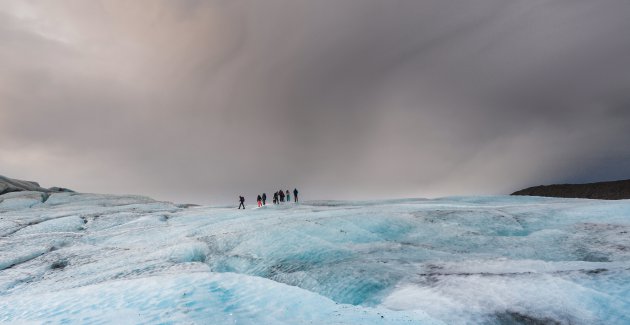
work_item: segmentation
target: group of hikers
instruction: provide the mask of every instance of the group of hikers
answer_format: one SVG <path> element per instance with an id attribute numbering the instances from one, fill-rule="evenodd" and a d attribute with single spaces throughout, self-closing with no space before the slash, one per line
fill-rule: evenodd
<path id="1" fill-rule="evenodd" d="M 281 204 L 281 202 L 287 202 L 291 202 L 291 198 L 289 190 L 284 191 L 280 190 L 273 194 L 273 204 Z M 259 208 L 266 205 L 267 196 L 265 192 L 261 195 L 257 195 L 257 204 Z M 239 196 L 239 201 L 240 203 L 238 209 L 245 208 L 245 204 L 244 206 L 245 199 L 243 196 Z M 294 202 L 298 203 L 298 190 L 294 188 L 293 193 Z"/>

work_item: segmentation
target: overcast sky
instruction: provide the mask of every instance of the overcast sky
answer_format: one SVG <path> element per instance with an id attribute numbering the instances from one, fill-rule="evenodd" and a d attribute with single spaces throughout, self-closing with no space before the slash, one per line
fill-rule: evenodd
<path id="1" fill-rule="evenodd" d="M 0 3 L 0 175 L 40 182 L 44 186 L 64 186 L 83 192 L 142 194 L 164 200 L 198 203 L 232 203 L 241 192 L 252 202 L 256 193 L 298 187 L 304 199 L 339 199 L 441 196 L 467 194 L 505 194 L 526 186 L 559 182 L 580 182 L 630 178 L 630 1 L 626 0 L 406 0 L 326 0 L 108 1 L 58 0 L 52 1 L 4 0 Z"/>

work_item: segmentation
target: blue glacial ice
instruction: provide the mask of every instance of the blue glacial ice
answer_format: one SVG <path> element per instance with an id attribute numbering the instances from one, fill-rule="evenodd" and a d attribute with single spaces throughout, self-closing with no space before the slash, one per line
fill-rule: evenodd
<path id="1" fill-rule="evenodd" d="M 456 197 L 430 200 L 418 199 L 358 202 L 319 201 L 243 210 L 212 207 L 184 207 L 143 197 L 69 193 L 53 193 L 48 197 L 36 192 L 20 192 L 0 195 L 0 322 L 85 323 L 309 324 L 630 324 L 630 202 L 524 197 Z"/>

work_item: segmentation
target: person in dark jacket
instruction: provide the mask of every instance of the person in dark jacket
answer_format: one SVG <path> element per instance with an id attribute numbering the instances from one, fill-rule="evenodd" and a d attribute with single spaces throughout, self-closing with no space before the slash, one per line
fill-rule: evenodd
<path id="1" fill-rule="evenodd" d="M 293 192 L 294 196 L 294 200 L 297 204 L 298 200 L 298 190 L 295 188 Z"/>
<path id="2" fill-rule="evenodd" d="M 239 210 L 242 206 L 243 209 L 245 209 L 244 203 L 245 199 L 243 196 L 239 196 L 239 199 L 240 203 L 238 208 Z"/>
<path id="3" fill-rule="evenodd" d="M 285 195 L 283 190 L 279 190 L 279 192 L 280 202 L 284 202 L 285 200 Z"/>
<path id="4" fill-rule="evenodd" d="M 278 200 L 278 192 L 275 192 L 273 198 L 273 202 L 274 204 L 278 204 L 279 203 Z"/>
<path id="5" fill-rule="evenodd" d="M 261 195 L 258 195 L 257 198 L 257 203 L 258 207 L 262 207 L 262 199 Z"/>
<path id="6" fill-rule="evenodd" d="M 266 205 L 266 200 L 267 198 L 266 193 L 263 193 L 261 199 L 262 197 L 262 204 L 265 205 Z"/>

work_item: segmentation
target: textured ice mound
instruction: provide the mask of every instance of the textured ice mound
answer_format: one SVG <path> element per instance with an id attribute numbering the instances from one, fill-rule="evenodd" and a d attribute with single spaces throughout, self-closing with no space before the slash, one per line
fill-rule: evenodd
<path id="1" fill-rule="evenodd" d="M 467 197 L 432 200 L 404 200 L 361 202 L 321 201 L 244 210 L 206 207 L 188 208 L 143 197 L 64 193 L 53 193 L 45 201 L 27 193 L 0 195 L 0 322 L 141 323 L 174 322 L 178 323 L 239 324 L 410 324 L 629 324 L 630 300 L 630 201 L 606 201 L 521 197 Z"/>

